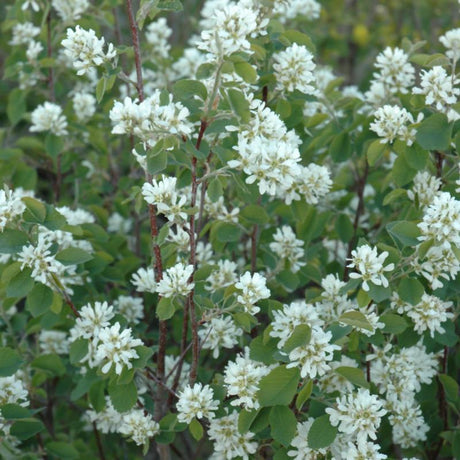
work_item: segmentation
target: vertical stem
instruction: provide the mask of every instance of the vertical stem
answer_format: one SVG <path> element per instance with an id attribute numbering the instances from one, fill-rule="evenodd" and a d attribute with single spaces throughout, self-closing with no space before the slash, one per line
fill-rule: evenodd
<path id="1" fill-rule="evenodd" d="M 136 87 L 141 103 L 144 99 L 144 93 L 142 73 L 142 62 L 141 60 L 140 49 L 138 31 L 137 25 L 134 16 L 132 4 L 132 0 L 126 0 L 129 21 L 134 52 L 137 81 Z"/>
<path id="2" fill-rule="evenodd" d="M 95 437 L 99 455 L 100 460 L 106 460 L 103 447 L 98 429 L 97 430 L 96 423 L 94 422 L 92 424 L 93 426 L 93 430 Z"/>
<path id="3" fill-rule="evenodd" d="M 47 25 L 47 57 L 52 58 L 52 51 L 51 28 L 51 8 L 48 13 L 46 21 Z M 50 93 L 50 97 L 51 101 L 55 101 L 54 75 L 53 66 L 50 66 L 48 76 L 48 82 Z"/>

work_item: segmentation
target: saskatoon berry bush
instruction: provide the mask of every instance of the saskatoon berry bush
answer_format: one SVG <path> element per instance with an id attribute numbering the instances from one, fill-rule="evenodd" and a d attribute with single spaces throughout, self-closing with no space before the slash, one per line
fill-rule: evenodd
<path id="1" fill-rule="evenodd" d="M 460 78 L 456 72 L 460 53 L 460 30 L 454 27 L 460 11 L 458 1 L 256 0 L 5 0 L 1 6 L 0 143 L 0 458 L 5 459 L 306 459 L 460 459 L 460 403 L 457 379 L 460 367 L 457 330 L 460 259 Z"/>

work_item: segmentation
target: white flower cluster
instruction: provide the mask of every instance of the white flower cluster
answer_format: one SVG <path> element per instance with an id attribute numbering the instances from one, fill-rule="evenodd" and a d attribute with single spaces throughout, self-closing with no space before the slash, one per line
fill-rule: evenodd
<path id="1" fill-rule="evenodd" d="M 248 271 L 241 275 L 235 286 L 238 290 L 243 291 L 237 295 L 237 302 L 243 305 L 247 312 L 253 315 L 257 314 L 261 309 L 255 304 L 260 300 L 270 298 L 270 292 L 266 285 L 266 278 L 258 273 L 252 274 Z"/>
<path id="2" fill-rule="evenodd" d="M 313 60 L 313 55 L 305 46 L 294 43 L 285 50 L 274 54 L 273 56 L 274 62 L 273 67 L 275 71 L 275 76 L 277 83 L 277 89 L 281 91 L 291 92 L 297 90 L 305 94 L 313 95 L 316 94 L 316 89 L 312 84 L 316 81 L 313 72 L 316 66 Z"/>
<path id="3" fill-rule="evenodd" d="M 142 292 L 155 293 L 157 285 L 155 275 L 154 269 L 150 267 L 146 269 L 141 267 L 132 275 L 131 282 L 136 288 L 137 292 Z"/>
<path id="4" fill-rule="evenodd" d="M 163 297 L 171 298 L 177 295 L 186 296 L 191 292 L 194 287 L 194 283 L 189 281 L 194 269 L 192 265 L 186 265 L 179 263 L 169 268 L 164 272 L 162 280 L 158 282 L 156 292 Z"/>
<path id="5" fill-rule="evenodd" d="M 460 114 L 451 107 L 457 103 L 458 97 L 460 93 L 460 88 L 454 87 L 460 82 L 459 78 L 448 74 L 444 68 L 440 66 L 435 66 L 429 70 L 421 70 L 421 76 L 420 87 L 413 88 L 413 94 L 421 94 L 425 96 L 425 104 L 434 106 L 440 113 L 445 113 L 450 121 L 455 121 L 460 118 Z"/>
<path id="6" fill-rule="evenodd" d="M 280 258 L 278 259 L 289 262 L 291 272 L 295 273 L 299 271 L 301 267 L 306 265 L 306 262 L 301 260 L 305 257 L 304 249 L 303 251 L 304 242 L 296 238 L 296 236 L 291 227 L 285 225 L 280 228 L 279 227 L 273 237 L 274 241 L 270 243 L 269 248 Z"/>
<path id="7" fill-rule="evenodd" d="M 142 319 L 144 315 L 144 311 L 143 300 L 141 297 L 136 297 L 120 295 L 118 299 L 114 301 L 114 306 L 117 312 L 123 315 L 129 323 L 138 324 Z"/>
<path id="8" fill-rule="evenodd" d="M 142 188 L 142 193 L 145 200 L 148 204 L 156 206 L 158 212 L 165 215 L 166 218 L 172 223 L 177 223 L 179 224 L 187 220 L 187 214 L 184 209 L 187 202 L 187 197 L 183 194 L 179 194 L 176 188 L 177 178 L 175 177 L 160 176 L 159 180 L 153 179 L 151 183 L 145 182 Z"/>
<path id="9" fill-rule="evenodd" d="M 205 288 L 212 292 L 218 289 L 224 288 L 229 286 L 237 282 L 237 276 L 236 272 L 237 268 L 237 264 L 229 260 L 222 259 L 217 262 L 217 267 L 215 267 L 206 280 L 206 283 Z"/>
<path id="10" fill-rule="evenodd" d="M 447 47 L 446 56 L 453 61 L 454 65 L 460 57 L 460 28 L 456 28 L 448 31 L 438 39 L 443 44 L 446 49 Z"/>
<path id="11" fill-rule="evenodd" d="M 35 36 L 39 35 L 40 31 L 40 28 L 35 26 L 30 22 L 20 23 L 16 24 L 13 28 L 13 33 L 12 40 L 8 43 L 13 46 L 24 45 L 28 45 L 32 41 Z"/>
<path id="12" fill-rule="evenodd" d="M 314 421 L 314 419 L 310 417 L 307 421 L 297 423 L 296 433 L 295 437 L 291 440 L 291 446 L 295 449 L 287 451 L 288 456 L 296 459 L 297 460 L 308 460 L 313 459 L 320 458 L 319 455 L 325 456 L 327 452 L 327 449 L 313 449 L 309 446 L 308 439 L 308 435 L 311 427 Z"/>
<path id="13" fill-rule="evenodd" d="M 357 439 L 358 446 L 367 444 L 367 438 L 376 439 L 376 432 L 381 423 L 381 419 L 387 412 L 383 407 L 383 402 L 375 395 L 370 394 L 369 390 L 365 389 L 360 389 L 355 393 L 350 393 L 336 399 L 336 408 L 326 408 L 326 412 L 330 417 L 330 421 L 333 426 L 338 426 L 339 431 L 350 435 Z"/>
<path id="14" fill-rule="evenodd" d="M 375 112 L 375 120 L 370 125 L 371 130 L 377 133 L 378 136 L 382 138 L 381 143 L 391 143 L 398 139 L 404 142 L 409 146 L 413 144 L 416 134 L 416 130 L 407 126 L 415 123 L 413 116 L 405 109 L 397 106 L 385 105 Z M 423 117 L 421 112 L 416 122 L 420 122 Z"/>
<path id="15" fill-rule="evenodd" d="M 73 96 L 72 100 L 74 112 L 77 118 L 81 122 L 85 122 L 89 120 L 94 114 L 96 110 L 96 99 L 91 93 L 76 92 Z"/>
<path id="16" fill-rule="evenodd" d="M 441 179 L 437 177 L 432 175 L 426 171 L 419 171 L 416 175 L 413 180 L 413 185 L 411 189 L 407 191 L 407 195 L 411 201 L 417 201 L 421 207 L 425 207 L 432 203 L 434 198 L 440 190 L 442 183 Z"/>
<path id="17" fill-rule="evenodd" d="M 211 419 L 214 417 L 214 413 L 218 408 L 219 404 L 218 400 L 214 400 L 214 393 L 209 385 L 202 385 L 201 383 L 197 383 L 192 386 L 187 385 L 182 392 L 179 393 L 179 398 L 176 406 L 178 413 L 178 421 L 185 423 L 190 423 L 195 418 L 199 419 L 204 418 Z"/>
<path id="18" fill-rule="evenodd" d="M 8 404 L 17 404 L 23 407 L 29 406 L 28 392 L 24 385 L 24 380 L 21 372 L 17 372 L 17 373 L 11 376 L 5 377 L 0 377 L 0 406 Z M 1 422 L 1 416 L 0 419 Z"/>
<path id="19" fill-rule="evenodd" d="M 257 397 L 257 393 L 259 389 L 259 383 L 262 377 L 269 373 L 270 368 L 259 362 L 252 360 L 249 356 L 249 348 L 245 347 L 244 353 L 239 354 L 234 361 L 229 361 L 224 371 L 224 384 L 227 390 L 228 396 L 238 396 L 229 403 L 234 406 L 240 405 L 248 410 L 259 409 L 259 403 Z"/>
<path id="20" fill-rule="evenodd" d="M 88 0 L 52 0 L 51 3 L 53 7 L 64 22 L 73 22 L 81 18 L 82 14 L 89 8 L 90 4 Z"/>
<path id="21" fill-rule="evenodd" d="M 141 102 L 134 100 L 126 96 L 123 102 L 115 101 L 114 106 L 110 112 L 110 116 L 113 126 L 112 133 L 117 134 L 133 134 L 139 137 L 143 141 L 153 145 L 160 140 L 171 135 L 186 136 L 190 135 L 192 129 L 192 125 L 188 118 L 189 114 L 189 110 L 179 102 L 173 102 L 173 97 L 170 93 L 167 103 L 161 100 L 161 90 L 156 90 L 153 94 Z"/>
<path id="22" fill-rule="evenodd" d="M 111 326 L 110 321 L 114 316 L 113 307 L 106 302 L 95 302 L 94 305 L 89 304 L 82 307 L 80 311 L 80 317 L 77 318 L 74 326 L 70 331 L 70 341 L 72 342 L 80 338 L 89 339 L 89 346 L 88 354 L 80 361 L 84 362 L 88 361 L 88 365 L 93 368 L 102 365 L 101 371 L 106 374 L 114 367 L 115 373 L 120 375 L 124 367 L 130 369 L 133 367 L 131 361 L 139 357 L 135 348 L 144 344 L 141 340 L 132 338 L 130 327 L 120 331 L 121 325 L 117 322 Z"/>
<path id="23" fill-rule="evenodd" d="M 173 32 L 173 30 L 168 26 L 166 18 L 162 17 L 147 25 L 145 29 L 145 35 L 147 42 L 149 45 L 149 51 L 154 59 L 164 59 L 168 58 L 170 54 L 171 46 L 168 41 Z"/>
<path id="24" fill-rule="evenodd" d="M 280 1 L 276 1 L 273 10 L 274 15 L 277 15 L 282 23 L 286 22 L 300 16 L 309 20 L 319 19 L 321 9 L 321 5 L 315 0 L 284 0 Z"/>
<path id="25" fill-rule="evenodd" d="M 67 29 L 67 38 L 62 41 L 62 45 L 64 48 L 64 53 L 73 63 L 74 68 L 77 69 L 77 75 L 84 75 L 96 66 L 99 66 L 114 59 L 117 54 L 113 44 L 109 43 L 106 53 L 104 52 L 105 40 L 103 37 L 98 39 L 94 30 L 90 29 L 86 30 L 77 25 L 74 30 L 70 28 Z"/>
<path id="26" fill-rule="evenodd" d="M 18 217 L 22 215 L 26 208 L 26 207 L 22 200 L 23 197 L 33 197 L 33 192 L 23 190 L 20 186 L 14 190 L 11 190 L 7 188 L 0 190 L 0 232 L 2 232 L 7 224 L 15 221 Z"/>
<path id="27" fill-rule="evenodd" d="M 252 55 L 249 38 L 267 34 L 265 28 L 268 23 L 268 19 L 261 19 L 259 10 L 250 7 L 233 3 L 222 9 L 215 9 L 209 18 L 208 29 L 201 32 L 201 38 L 197 45 L 199 49 L 208 52 L 210 60 L 220 61 L 225 57 L 237 52 L 245 52 Z"/>
<path id="28" fill-rule="evenodd" d="M 69 344 L 68 339 L 66 333 L 61 331 L 47 330 L 42 330 L 38 337 L 40 349 L 44 354 L 52 354 L 50 353 L 62 354 L 64 355 L 69 353 Z"/>
<path id="29" fill-rule="evenodd" d="M 378 255 L 376 246 L 372 248 L 367 245 L 363 245 L 352 251 L 351 256 L 352 254 L 351 262 L 347 267 L 356 268 L 360 273 L 354 272 L 350 274 L 350 278 L 357 279 L 361 278 L 363 282 L 362 286 L 365 291 L 369 291 L 368 281 L 378 286 L 388 287 L 388 281 L 384 273 L 387 271 L 391 271 L 395 268 L 393 263 L 383 266 L 384 262 L 388 255 L 387 250 Z"/>
<path id="30" fill-rule="evenodd" d="M 261 195 L 267 193 L 272 196 L 282 199 L 288 204 L 303 197 L 310 204 L 318 204 L 318 199 L 328 192 L 332 184 L 328 168 L 311 163 L 308 167 L 301 165 L 299 149 L 300 139 L 294 131 L 288 131 L 285 125 L 276 113 L 269 108 L 260 100 L 252 99 L 250 103 L 251 118 L 248 124 L 241 127 L 238 134 L 238 144 L 235 148 L 238 152 L 238 159 L 227 162 L 230 167 L 241 169 L 249 176 L 245 181 L 250 184 L 257 181 Z"/>
<path id="31" fill-rule="evenodd" d="M 236 326 L 233 320 L 230 316 L 223 316 L 221 317 L 212 318 L 201 327 L 198 332 L 201 342 L 202 349 L 208 349 L 213 351 L 213 358 L 218 358 L 221 348 L 231 349 L 238 343 L 239 338 L 242 334 L 242 330 Z"/>
<path id="32" fill-rule="evenodd" d="M 31 117 L 32 125 L 30 129 L 31 132 L 36 132 L 49 131 L 57 136 L 63 136 L 68 134 L 67 129 L 67 121 L 62 112 L 62 108 L 57 104 L 49 102 L 40 105 L 32 112 Z"/>
<path id="33" fill-rule="evenodd" d="M 249 431 L 243 434 L 239 431 L 238 424 L 238 412 L 234 411 L 232 413 L 220 418 L 213 418 L 210 422 L 208 433 L 209 438 L 214 442 L 214 455 L 211 457 L 216 460 L 221 459 L 229 460 L 235 458 L 241 458 L 244 460 L 248 460 L 250 455 L 254 454 L 257 449 L 257 443 L 251 440 L 255 435 Z"/>

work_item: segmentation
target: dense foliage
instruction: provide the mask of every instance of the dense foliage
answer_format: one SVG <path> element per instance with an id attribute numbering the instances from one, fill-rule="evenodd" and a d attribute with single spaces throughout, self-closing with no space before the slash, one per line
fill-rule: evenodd
<path id="1" fill-rule="evenodd" d="M 161 0 L 10 0 L 1 5 L 3 78 L 0 88 L 0 175 L 4 186 L 0 191 L 0 457 L 7 459 L 261 458 L 288 459 L 427 459 L 460 458 L 458 373 L 460 369 L 457 326 L 460 259 L 460 79 L 455 71 L 460 54 L 459 3 L 451 1 L 221 0 L 193 1 Z"/>

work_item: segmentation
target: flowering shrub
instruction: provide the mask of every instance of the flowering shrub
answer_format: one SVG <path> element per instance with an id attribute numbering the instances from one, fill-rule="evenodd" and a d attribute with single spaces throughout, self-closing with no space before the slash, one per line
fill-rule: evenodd
<path id="1" fill-rule="evenodd" d="M 1 90 L 8 126 L 1 130 L 0 170 L 3 186 L 0 195 L 0 458 L 145 458 L 404 459 L 460 458 L 457 319 L 460 263 L 460 80 L 455 72 L 460 53 L 460 29 L 442 29 L 436 42 L 381 44 L 368 79 L 359 87 L 345 84 L 339 70 L 320 64 L 328 57 L 323 28 L 328 14 L 316 0 L 206 0 L 184 46 L 177 45 L 178 27 L 170 28 L 171 17 L 186 15 L 179 0 L 15 0 L 3 5 L 4 78 Z M 353 46 L 365 47 L 368 30 L 355 26 Z"/>

